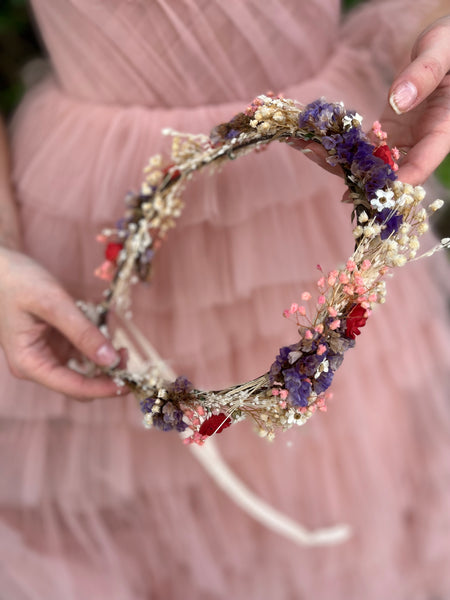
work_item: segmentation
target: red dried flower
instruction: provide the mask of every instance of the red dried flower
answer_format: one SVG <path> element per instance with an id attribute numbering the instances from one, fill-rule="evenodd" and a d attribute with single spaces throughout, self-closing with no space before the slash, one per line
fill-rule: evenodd
<path id="1" fill-rule="evenodd" d="M 360 304 L 356 304 L 351 310 L 346 320 L 346 327 L 345 336 L 348 338 L 355 339 L 356 335 L 360 335 L 360 328 L 365 326 L 368 318 L 364 316 L 366 311 Z"/>
<path id="2" fill-rule="evenodd" d="M 392 168 L 394 168 L 395 164 L 392 155 L 391 151 L 388 145 L 385 144 L 380 146 L 373 151 L 373 155 L 376 156 L 382 160 Z"/>
<path id="3" fill-rule="evenodd" d="M 181 172 L 177 169 L 175 169 L 171 174 L 169 182 L 173 182 L 175 181 L 181 176 Z M 162 170 L 163 176 L 166 176 L 172 168 L 173 168 L 174 164 L 171 164 Z"/>
<path id="4" fill-rule="evenodd" d="M 202 435 L 210 436 L 216 433 L 221 433 L 225 429 L 230 426 L 232 422 L 230 418 L 223 413 L 216 414 L 218 415 L 213 415 L 204 421 L 199 429 L 199 433 Z"/>
<path id="5" fill-rule="evenodd" d="M 111 242 L 109 243 L 108 243 L 105 249 L 105 258 L 111 262 L 115 262 L 116 261 L 119 254 L 123 248 L 123 244 L 116 242 Z"/>

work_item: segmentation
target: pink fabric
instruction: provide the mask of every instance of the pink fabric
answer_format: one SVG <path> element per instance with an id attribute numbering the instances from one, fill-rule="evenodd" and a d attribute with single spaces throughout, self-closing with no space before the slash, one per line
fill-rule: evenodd
<path id="1" fill-rule="evenodd" d="M 336 549 L 302 549 L 262 528 L 239 510 L 212 483 L 175 435 L 144 431 L 133 399 L 114 399 L 81 405 L 27 382 L 14 380 L 2 362 L 0 384 L 0 589 L 7 600 L 77 600 L 84 598 L 123 600 L 313 598 L 317 600 L 431 599 L 449 597 L 450 499 L 448 372 L 450 354 L 443 302 L 432 278 L 441 261 L 433 260 L 408 266 L 388 283 L 388 303 L 376 311 L 334 380 L 335 398 L 327 415 L 318 415 L 302 429 L 280 435 L 272 445 L 252 434 L 249 424 L 236 425 L 218 438 L 223 453 L 243 479 L 269 502 L 312 528 L 347 521 L 355 529 L 353 540 Z M 94 234 L 122 214 L 124 193 L 138 186 L 147 157 L 168 145 L 159 133 L 163 127 L 202 133 L 244 108 L 256 94 L 272 89 L 305 102 L 324 95 L 364 114 L 367 125 L 378 116 L 394 73 L 413 38 L 433 8 L 433 3 L 402 0 L 371 2 L 342 26 L 337 0 L 204 1 L 34 0 L 33 5 L 55 72 L 27 95 L 11 127 L 15 180 L 28 251 L 57 275 L 74 296 L 98 300 L 102 287 L 92 275 L 102 256 Z M 170 365 L 198 385 L 212 388 L 248 379 L 267 370 L 279 347 L 295 339 L 296 329 L 281 317 L 281 311 L 316 279 L 315 264 L 331 269 L 348 256 L 352 247 L 348 208 L 339 203 L 343 184 L 291 150 L 280 146 L 229 165 L 216 177 L 201 177 L 186 191 L 186 213 L 157 258 L 153 285 L 135 292 L 134 317 Z"/>

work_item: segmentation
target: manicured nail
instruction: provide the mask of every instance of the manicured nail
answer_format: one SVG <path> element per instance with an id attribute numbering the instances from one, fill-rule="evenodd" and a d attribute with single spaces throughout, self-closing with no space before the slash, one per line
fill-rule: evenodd
<path id="1" fill-rule="evenodd" d="M 96 361 L 98 365 L 113 367 L 118 365 L 120 361 L 120 357 L 118 354 L 110 344 L 104 343 L 106 344 L 102 345 L 96 353 Z"/>
<path id="2" fill-rule="evenodd" d="M 417 97 L 417 88 L 413 83 L 409 82 L 404 82 L 394 89 L 389 99 L 390 104 L 393 109 L 397 114 L 401 114 L 405 112 L 412 106 L 415 101 Z"/>

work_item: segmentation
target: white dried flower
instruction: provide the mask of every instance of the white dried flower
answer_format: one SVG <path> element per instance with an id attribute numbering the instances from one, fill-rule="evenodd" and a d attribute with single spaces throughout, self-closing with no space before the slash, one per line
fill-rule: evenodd
<path id="1" fill-rule="evenodd" d="M 259 112 L 263 116 L 261 117 L 265 119 L 268 118 L 272 116 L 274 111 L 273 108 L 266 106 L 262 106 Z"/>
<path id="2" fill-rule="evenodd" d="M 409 248 L 412 250 L 417 250 L 420 248 L 420 244 L 418 239 L 417 236 L 412 236 L 409 241 Z"/>
<path id="3" fill-rule="evenodd" d="M 403 191 L 405 194 L 412 195 L 414 194 L 414 187 L 410 184 L 405 183 L 403 187 Z"/>
<path id="4" fill-rule="evenodd" d="M 258 132 L 262 134 L 264 134 L 268 133 L 271 127 L 269 123 L 267 122 L 262 122 L 258 127 Z"/>
<path id="5" fill-rule="evenodd" d="M 157 155 L 152 156 L 149 161 L 149 166 L 154 167 L 160 167 L 162 163 L 162 156 L 159 154 L 155 154 Z"/>
<path id="6" fill-rule="evenodd" d="M 369 225 L 365 227 L 363 231 L 365 237 L 368 238 L 374 237 L 376 235 L 374 226 L 370 225 Z"/>
<path id="7" fill-rule="evenodd" d="M 358 218 L 359 223 L 364 223 L 368 221 L 368 216 L 366 212 L 364 211 L 362 211 Z"/>
<path id="8" fill-rule="evenodd" d="M 279 123 L 284 123 L 286 120 L 286 118 L 282 111 L 276 111 L 273 115 L 273 120 Z"/>
<path id="9" fill-rule="evenodd" d="M 416 217 L 416 219 L 420 222 L 424 222 L 427 218 L 427 214 L 425 209 L 423 208 L 422 208 L 417 212 Z"/>
<path id="10" fill-rule="evenodd" d="M 374 206 L 379 212 L 386 208 L 391 208 L 395 207 L 394 192 L 390 189 L 386 190 L 376 190 L 376 197 L 370 201 L 372 206 Z"/>
<path id="11" fill-rule="evenodd" d="M 426 194 L 426 193 L 423 187 L 419 186 L 416 186 L 414 189 L 414 197 L 417 202 L 420 202 L 425 198 Z"/>
<path id="12" fill-rule="evenodd" d="M 440 209 L 444 205 L 444 201 L 440 199 L 436 199 L 435 201 L 430 204 L 428 208 L 429 208 L 430 211 L 435 212 Z"/>
<path id="13" fill-rule="evenodd" d="M 399 254 L 395 256 L 392 261 L 394 266 L 398 266 L 398 267 L 402 266 L 406 264 L 407 260 L 406 256 L 402 255 L 403 254 Z"/>
<path id="14" fill-rule="evenodd" d="M 397 199 L 396 204 L 399 208 L 405 205 L 407 206 L 413 203 L 413 198 L 411 195 L 407 194 L 404 193 Z"/>

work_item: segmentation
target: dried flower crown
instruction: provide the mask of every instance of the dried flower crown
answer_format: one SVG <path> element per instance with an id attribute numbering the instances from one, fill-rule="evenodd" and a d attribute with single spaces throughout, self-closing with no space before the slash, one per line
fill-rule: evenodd
<path id="1" fill-rule="evenodd" d="M 202 444 L 207 437 L 246 417 L 253 418 L 261 435 L 272 438 L 276 430 L 304 424 L 316 410 L 325 411 L 334 374 L 343 361 L 344 353 L 353 346 L 374 305 L 385 301 L 385 276 L 392 269 L 416 258 L 420 237 L 428 228 L 427 216 L 441 207 L 443 202 L 437 199 L 427 209 L 420 207 L 425 195 L 423 188 L 401 183 L 396 178 L 398 152 L 387 146 L 380 124 L 375 122 L 369 139 L 361 129 L 361 116 L 346 111 L 342 103 L 328 103 L 321 98 L 304 107 L 283 97 L 259 96 L 241 113 L 214 128 L 209 136 L 178 133 L 170 130 L 163 132 L 173 136 L 171 161 L 165 165 L 160 154 L 150 159 L 140 193 L 127 195 L 127 213 L 114 229 L 105 230 L 99 238 L 105 245 L 106 260 L 95 273 L 110 282 L 102 303 L 95 306 L 95 322 L 107 332 L 107 316 L 112 307 L 123 313 L 128 312 L 130 284 L 149 278 L 154 254 L 182 212 L 182 192 L 189 179 L 204 167 L 217 166 L 253 151 L 263 149 L 273 141 L 288 142 L 297 139 L 318 142 L 328 153 L 328 164 L 341 167 L 349 190 L 348 202 L 353 203 L 355 250 L 345 264 L 327 273 L 321 272 L 314 298 L 307 290 L 283 314 L 295 322 L 299 333 L 299 342 L 281 348 L 268 372 L 254 380 L 219 391 L 202 391 L 194 388 L 184 376 L 172 382 L 165 381 L 155 368 L 141 375 L 118 369 L 110 373 L 119 384 L 128 386 L 139 400 L 146 427 L 184 432 L 185 442 Z M 450 245 L 448 237 L 424 256 Z"/>

